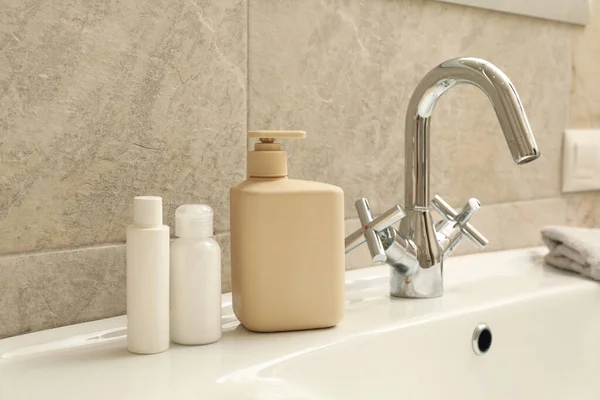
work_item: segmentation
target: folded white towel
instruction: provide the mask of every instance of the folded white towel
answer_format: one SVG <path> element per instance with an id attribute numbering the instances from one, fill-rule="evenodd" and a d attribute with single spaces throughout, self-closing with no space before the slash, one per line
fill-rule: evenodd
<path id="1" fill-rule="evenodd" d="M 600 281 L 600 229 L 579 228 L 559 226 L 550 226 L 542 229 L 542 240 L 548 247 L 550 251 L 545 257 L 545 261 L 552 266 L 566 270 L 574 271 L 592 279 Z"/>

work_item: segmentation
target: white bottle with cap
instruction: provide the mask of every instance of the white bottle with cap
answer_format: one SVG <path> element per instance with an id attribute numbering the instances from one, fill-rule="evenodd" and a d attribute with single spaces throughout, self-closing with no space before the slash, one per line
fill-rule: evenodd
<path id="1" fill-rule="evenodd" d="M 133 205 L 133 224 L 127 228 L 126 238 L 127 250 L 127 346 L 129 351 L 140 354 L 152 354 L 162 352 L 169 349 L 169 226 L 163 225 L 162 204 L 162 198 L 154 196 L 139 196 L 134 198 Z"/>
<path id="2" fill-rule="evenodd" d="M 175 216 L 176 222 L 175 227 L 177 239 L 172 242 L 171 249 L 171 339 L 174 343 L 189 345 L 198 345 L 216 342 L 221 338 L 221 256 L 220 247 L 213 237 L 213 211 L 208 205 L 192 204 L 177 207 Z"/>

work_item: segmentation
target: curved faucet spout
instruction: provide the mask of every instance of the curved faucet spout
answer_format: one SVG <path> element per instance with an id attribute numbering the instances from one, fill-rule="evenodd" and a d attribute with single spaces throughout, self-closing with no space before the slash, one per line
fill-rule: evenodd
<path id="1" fill-rule="evenodd" d="M 467 83 L 475 85 L 485 93 L 493 105 L 514 161 L 518 164 L 524 164 L 538 158 L 540 154 L 522 105 L 516 90 L 506 75 L 494 65 L 484 60 L 475 58 L 457 58 L 445 62 L 430 71 L 421 81 L 415 90 L 410 100 L 406 116 L 405 149 L 406 174 L 405 178 L 406 192 L 406 201 L 405 206 L 408 210 L 428 207 L 430 202 L 429 185 L 430 140 L 429 136 L 430 118 L 437 101 L 448 89 L 459 83 Z"/>

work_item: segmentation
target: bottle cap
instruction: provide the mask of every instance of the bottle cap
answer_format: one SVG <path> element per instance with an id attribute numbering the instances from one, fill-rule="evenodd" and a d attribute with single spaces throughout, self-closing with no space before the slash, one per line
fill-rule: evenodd
<path id="1" fill-rule="evenodd" d="M 213 236 L 213 211 L 210 206 L 202 204 L 187 204 L 177 207 L 175 214 L 175 236 L 182 238 L 205 238 Z"/>
<path id="2" fill-rule="evenodd" d="M 133 201 L 133 222 L 135 226 L 150 227 L 161 226 L 163 221 L 162 208 L 162 198 L 157 196 L 136 196 Z"/>

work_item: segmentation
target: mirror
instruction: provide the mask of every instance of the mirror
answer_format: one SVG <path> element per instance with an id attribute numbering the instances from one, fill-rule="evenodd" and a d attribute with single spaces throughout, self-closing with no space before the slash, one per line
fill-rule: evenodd
<path id="1" fill-rule="evenodd" d="M 589 18 L 589 0 L 496 0 L 438 0 L 443 2 L 459 4 L 505 12 L 530 16 L 559 21 L 582 25 L 587 25 Z"/>

